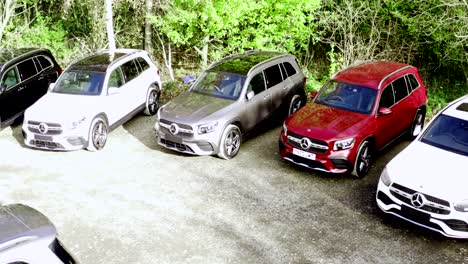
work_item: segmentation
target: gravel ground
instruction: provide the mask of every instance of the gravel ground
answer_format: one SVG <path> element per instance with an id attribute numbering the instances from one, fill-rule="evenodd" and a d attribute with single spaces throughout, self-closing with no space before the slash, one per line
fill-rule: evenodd
<path id="1" fill-rule="evenodd" d="M 280 128 L 264 129 L 256 136 L 243 143 L 241 151 L 235 159 L 228 162 L 215 157 L 198 157 L 182 155 L 162 149 L 156 145 L 152 129 L 154 117 L 138 116 L 111 133 L 105 150 L 94 153 L 86 151 L 62 152 L 33 150 L 23 146 L 20 125 L 0 131 L 0 144 L 3 154 L 0 160 L 0 202 L 5 203 L 22 203 L 32 206 L 47 215 L 56 225 L 62 241 L 81 263 L 332 263 L 468 263 L 468 242 L 450 239 L 380 213 L 374 198 L 379 175 L 385 164 L 409 143 L 401 141 L 380 155 L 366 179 L 358 180 L 345 176 L 313 172 L 283 161 L 278 155 L 277 140 Z"/>

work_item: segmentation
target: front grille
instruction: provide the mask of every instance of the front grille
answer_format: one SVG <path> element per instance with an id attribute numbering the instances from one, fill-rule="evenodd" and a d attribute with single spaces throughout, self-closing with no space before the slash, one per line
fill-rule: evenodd
<path id="1" fill-rule="evenodd" d="M 175 135 L 182 137 L 192 137 L 194 133 L 192 127 L 189 125 L 179 123 L 170 121 L 169 120 L 161 119 L 159 122 L 160 129 L 165 133 L 169 133 L 173 134 L 170 132 L 170 128 L 172 124 L 176 124 L 178 126 L 179 130 L 177 134 Z"/>
<path id="2" fill-rule="evenodd" d="M 182 152 L 187 152 L 194 153 L 194 151 L 188 146 L 184 144 L 178 143 L 168 140 L 161 138 L 159 142 L 169 148 L 175 149 Z"/>
<path id="3" fill-rule="evenodd" d="M 328 152 L 328 144 L 324 141 L 302 136 L 291 132 L 287 133 L 288 144 L 289 144 L 296 148 L 310 152 L 314 153 L 323 154 Z M 311 143 L 311 147 L 310 147 L 306 150 L 301 147 L 301 143 L 300 142 L 303 138 L 307 138 L 309 139 Z"/>
<path id="4" fill-rule="evenodd" d="M 468 232 L 468 225 L 466 222 L 459 220 L 441 220 L 448 226 L 452 229 L 457 231 Z"/>
<path id="5" fill-rule="evenodd" d="M 58 135 L 62 133 L 62 128 L 60 124 L 56 123 L 50 123 L 34 121 L 28 121 L 27 123 L 29 131 L 36 134 L 49 135 Z M 40 130 L 40 125 L 41 123 L 45 124 L 47 128 L 47 131 L 44 133 L 43 134 Z"/>
<path id="6" fill-rule="evenodd" d="M 450 206 L 449 202 L 439 198 L 422 193 L 426 199 L 426 203 L 421 207 L 419 209 L 432 213 L 446 215 L 450 214 Z M 411 202 L 411 198 L 417 191 L 413 190 L 409 188 L 396 183 L 393 183 L 390 188 L 390 192 L 393 196 L 401 201 L 406 204 L 413 206 Z"/>
<path id="7" fill-rule="evenodd" d="M 288 153 L 286 157 L 296 163 L 299 163 L 307 165 L 309 168 L 325 170 L 326 171 L 328 171 L 326 167 L 320 162 L 314 160 L 310 160 L 302 157 L 291 154 Z"/>

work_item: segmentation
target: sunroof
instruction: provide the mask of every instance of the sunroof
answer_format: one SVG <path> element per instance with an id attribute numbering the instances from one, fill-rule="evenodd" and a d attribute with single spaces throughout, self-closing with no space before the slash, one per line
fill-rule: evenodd
<path id="1" fill-rule="evenodd" d="M 468 103 L 463 103 L 459 105 L 456 109 L 461 111 L 468 112 Z"/>

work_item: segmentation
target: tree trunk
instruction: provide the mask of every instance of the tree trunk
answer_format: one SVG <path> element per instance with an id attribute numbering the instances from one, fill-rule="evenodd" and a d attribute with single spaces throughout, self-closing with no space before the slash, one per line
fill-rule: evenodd
<path id="1" fill-rule="evenodd" d="M 145 37 L 144 46 L 145 50 L 150 54 L 151 57 L 152 51 L 152 24 L 150 18 L 153 14 L 153 0 L 145 0 L 146 8 L 145 30 Z"/>
<path id="2" fill-rule="evenodd" d="M 0 9 L 1 7 L 0 14 L 0 41 L 2 40 L 5 29 L 8 24 L 9 21 L 14 14 L 14 9 L 16 4 L 16 0 L 7 0 L 1 4 L 0 5 Z"/>
<path id="3" fill-rule="evenodd" d="M 109 49 L 111 50 L 115 50 L 116 48 L 114 31 L 113 22 L 112 2 L 112 0 L 105 0 L 106 8 L 106 28 L 108 39 Z"/>

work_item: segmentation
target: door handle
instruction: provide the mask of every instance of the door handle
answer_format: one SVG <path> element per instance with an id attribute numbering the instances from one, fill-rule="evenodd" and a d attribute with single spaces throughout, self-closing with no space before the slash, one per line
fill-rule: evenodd
<path id="1" fill-rule="evenodd" d="M 263 99 L 265 100 L 270 98 L 270 97 L 269 93 L 268 95 L 265 95 Z"/>
<path id="2" fill-rule="evenodd" d="M 18 91 L 20 91 L 24 89 L 26 87 L 24 86 L 20 86 L 18 89 Z"/>
<path id="3" fill-rule="evenodd" d="M 283 90 L 286 90 L 292 88 L 288 85 L 289 86 L 285 86 L 284 85 Z"/>

